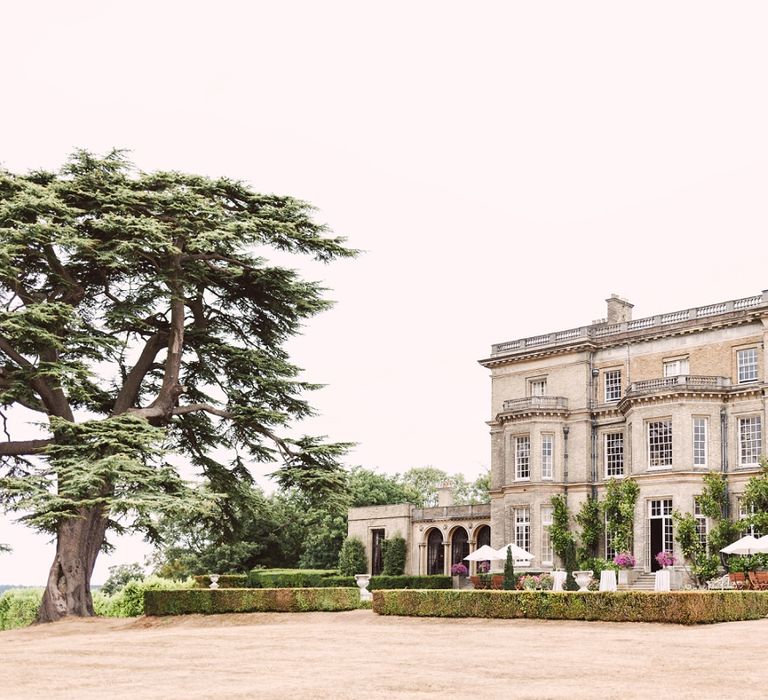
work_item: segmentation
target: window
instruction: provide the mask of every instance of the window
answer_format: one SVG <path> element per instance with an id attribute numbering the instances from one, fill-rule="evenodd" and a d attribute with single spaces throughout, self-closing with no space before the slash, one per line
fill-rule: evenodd
<path id="1" fill-rule="evenodd" d="M 761 419 L 760 415 L 738 419 L 739 439 L 739 464 L 743 466 L 757 464 L 762 450 Z"/>
<path id="2" fill-rule="evenodd" d="M 546 392 L 546 378 L 538 378 L 536 379 L 531 379 L 529 382 L 529 393 L 531 397 L 538 397 L 545 396 Z"/>
<path id="3" fill-rule="evenodd" d="M 648 442 L 649 468 L 662 468 L 672 466 L 672 425 L 671 420 L 665 420 L 663 421 L 653 421 L 648 423 Z"/>
<path id="4" fill-rule="evenodd" d="M 550 434 L 542 434 L 541 439 L 541 479 L 553 479 L 553 451 L 554 435 Z"/>
<path id="5" fill-rule="evenodd" d="M 741 350 L 737 352 L 738 375 L 738 383 L 744 383 L 758 380 L 757 353 L 757 348 L 751 348 L 749 349 Z"/>
<path id="6" fill-rule="evenodd" d="M 605 401 L 608 402 L 618 401 L 621 397 L 621 370 L 611 370 L 605 372 L 604 378 L 605 390 Z"/>
<path id="7" fill-rule="evenodd" d="M 550 565 L 554 562 L 554 552 L 549 529 L 552 524 L 553 518 L 553 508 L 550 506 L 543 506 L 541 510 L 542 539 L 541 546 L 541 564 Z"/>
<path id="8" fill-rule="evenodd" d="M 687 357 L 685 358 L 680 358 L 663 362 L 663 377 L 669 377 L 681 375 L 685 375 L 689 373 L 689 361 Z"/>
<path id="9" fill-rule="evenodd" d="M 740 521 L 755 514 L 754 504 L 748 508 L 741 498 L 743 497 L 738 497 L 738 508 Z M 753 523 L 751 523 L 741 531 L 741 536 L 751 535 L 757 538 L 761 537 L 761 533 L 756 529 Z"/>
<path id="10" fill-rule="evenodd" d="M 514 508 L 515 524 L 515 544 L 525 550 L 530 551 L 530 512 L 528 507 Z"/>
<path id="11" fill-rule="evenodd" d="M 707 466 L 707 449 L 708 419 L 705 417 L 693 417 L 693 462 L 694 466 Z"/>
<path id="12" fill-rule="evenodd" d="M 515 437 L 515 480 L 525 480 L 530 479 L 530 436 Z"/>
<path id="13" fill-rule="evenodd" d="M 605 450 L 605 471 L 606 477 L 616 477 L 624 475 L 624 433 L 609 433 L 604 436 Z"/>
<path id="14" fill-rule="evenodd" d="M 701 511 L 699 497 L 694 497 L 694 505 L 693 514 L 696 520 L 696 525 L 700 543 L 703 549 L 708 552 L 708 524 L 707 519 Z"/>

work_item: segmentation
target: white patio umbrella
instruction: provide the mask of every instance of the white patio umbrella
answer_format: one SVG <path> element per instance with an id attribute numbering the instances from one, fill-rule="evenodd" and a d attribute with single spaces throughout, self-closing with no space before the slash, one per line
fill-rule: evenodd
<path id="1" fill-rule="evenodd" d="M 497 550 L 503 559 L 506 559 L 507 550 L 510 549 L 514 560 L 526 560 L 530 561 L 535 556 L 513 543 L 510 543 Z"/>
<path id="2" fill-rule="evenodd" d="M 479 548 L 464 558 L 465 560 L 474 561 L 480 561 L 499 560 L 504 559 L 506 555 L 503 555 L 488 545 L 484 545 Z"/>
<path id="3" fill-rule="evenodd" d="M 768 535 L 758 538 L 757 541 L 759 549 L 754 550 L 759 553 L 768 553 Z"/>
<path id="4" fill-rule="evenodd" d="M 747 535 L 719 550 L 725 554 L 748 555 L 763 552 L 768 552 L 768 548 L 764 548 L 756 538 L 751 535 Z"/>

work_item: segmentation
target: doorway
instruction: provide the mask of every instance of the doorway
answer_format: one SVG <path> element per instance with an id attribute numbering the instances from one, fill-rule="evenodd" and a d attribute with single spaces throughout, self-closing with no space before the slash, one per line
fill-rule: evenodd
<path id="1" fill-rule="evenodd" d="M 654 499 L 649 501 L 648 521 L 649 543 L 648 551 L 650 572 L 654 572 L 662 568 L 656 560 L 656 556 L 659 552 L 666 551 L 672 552 L 674 544 L 673 537 L 672 499 Z"/>

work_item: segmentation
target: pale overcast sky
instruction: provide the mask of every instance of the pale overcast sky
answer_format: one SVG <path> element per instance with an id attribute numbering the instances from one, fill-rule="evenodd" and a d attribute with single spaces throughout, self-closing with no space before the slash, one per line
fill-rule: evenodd
<path id="1" fill-rule="evenodd" d="M 476 361 L 488 354 L 491 343 L 581 325 L 605 315 L 604 299 L 613 291 L 633 301 L 635 318 L 758 293 L 768 284 L 765 268 L 768 177 L 768 99 L 766 89 L 768 6 L 763 2 L 427 2 L 88 2 L 8 3 L 1 9 L 3 77 L 0 164 L 13 171 L 58 167 L 73 149 L 128 148 L 141 170 L 172 169 L 245 179 L 259 190 L 294 195 L 315 204 L 318 218 L 365 255 L 325 267 L 297 262 L 312 278 L 324 280 L 337 306 L 311 322 L 289 349 L 309 380 L 328 384 L 312 398 L 321 414 L 305 430 L 359 443 L 348 461 L 392 473 L 427 464 L 473 477 L 489 466 L 490 382 Z M 0 583 L 44 583 L 54 549 L 21 527 L 0 519 L 0 541 L 14 544 L 14 554 L 0 556 Z M 103 581 L 108 565 L 142 559 L 136 542 L 120 541 L 116 554 L 99 559 L 93 582 Z"/>

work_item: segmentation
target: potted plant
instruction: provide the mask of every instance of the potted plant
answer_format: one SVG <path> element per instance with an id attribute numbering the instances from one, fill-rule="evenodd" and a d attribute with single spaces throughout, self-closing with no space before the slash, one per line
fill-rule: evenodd
<path id="1" fill-rule="evenodd" d="M 665 550 L 658 553 L 655 557 L 658 564 L 663 568 L 667 568 L 673 566 L 675 562 L 675 558 L 671 552 Z"/>
<path id="2" fill-rule="evenodd" d="M 628 586 L 631 582 L 631 573 L 636 564 L 635 558 L 631 552 L 620 552 L 614 556 L 613 563 L 619 568 L 618 575 L 618 584 Z"/>
<path id="3" fill-rule="evenodd" d="M 457 589 L 462 587 L 462 579 L 467 576 L 468 572 L 468 568 L 462 563 L 456 563 L 451 566 L 450 572 L 453 578 L 453 588 L 457 588 Z"/>

